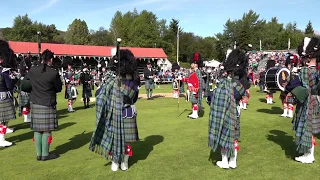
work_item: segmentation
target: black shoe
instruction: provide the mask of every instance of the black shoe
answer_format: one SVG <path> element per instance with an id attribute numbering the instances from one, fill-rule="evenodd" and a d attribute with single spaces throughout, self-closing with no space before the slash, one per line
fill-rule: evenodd
<path id="1" fill-rule="evenodd" d="M 41 161 L 42 157 L 43 156 L 37 156 L 37 161 Z"/>
<path id="2" fill-rule="evenodd" d="M 42 156 L 41 160 L 44 161 L 46 161 L 56 159 L 60 157 L 59 155 L 54 154 L 50 154 L 47 156 Z"/>

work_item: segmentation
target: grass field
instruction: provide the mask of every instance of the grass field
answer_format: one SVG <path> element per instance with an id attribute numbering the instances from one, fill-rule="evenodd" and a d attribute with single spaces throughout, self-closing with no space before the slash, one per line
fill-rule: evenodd
<path id="1" fill-rule="evenodd" d="M 99 155 L 89 151 L 88 145 L 95 127 L 95 108 L 83 109 L 80 99 L 75 103 L 76 112 L 71 114 L 67 113 L 67 104 L 62 92 L 58 96 L 59 129 L 53 133 L 53 142 L 50 150 L 55 153 L 60 153 L 61 157 L 55 160 L 44 162 L 37 162 L 35 148 L 32 139 L 33 133 L 20 117 L 9 124 L 17 130 L 13 133 L 6 136 L 7 140 L 14 142 L 14 146 L 0 149 L 1 156 L 0 179 L 7 180 L 68 179 L 137 179 L 141 180 L 172 179 L 246 179 L 319 179 L 320 161 L 320 148 L 316 147 L 315 152 L 316 162 L 312 164 L 299 164 L 292 159 L 296 156 L 294 141 L 294 133 L 291 129 L 291 119 L 278 117 L 282 112 L 280 100 L 276 97 L 274 105 L 266 105 L 265 94 L 256 92 L 259 89 L 251 88 L 251 97 L 247 111 L 242 111 L 241 120 L 241 129 L 240 150 L 238 154 L 238 168 L 234 170 L 224 170 L 217 167 L 214 163 L 221 158 L 219 153 L 211 153 L 207 146 L 208 124 L 209 106 L 204 102 L 205 112 L 204 116 L 196 120 L 187 119 L 187 115 L 191 112 L 190 103 L 185 102 L 183 98 L 180 98 L 179 112 L 176 98 L 157 98 L 152 101 L 141 99 L 137 102 L 139 134 L 141 141 L 133 143 L 133 157 L 129 159 L 129 170 L 125 172 L 112 172 L 110 168 L 110 162 Z M 171 85 L 160 85 L 160 89 L 155 89 L 155 92 L 171 92 Z M 320 144 L 319 137 L 316 142 Z M 143 87 L 141 93 L 145 93 Z"/>

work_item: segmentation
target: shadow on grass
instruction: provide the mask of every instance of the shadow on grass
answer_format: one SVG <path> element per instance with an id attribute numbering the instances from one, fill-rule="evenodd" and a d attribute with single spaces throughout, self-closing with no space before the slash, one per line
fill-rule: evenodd
<path id="1" fill-rule="evenodd" d="M 264 98 L 259 98 L 259 101 L 265 103 L 267 103 L 267 100 Z"/>
<path id="2" fill-rule="evenodd" d="M 69 113 L 67 108 L 65 109 L 61 109 L 57 111 L 58 118 L 61 119 L 61 117 L 67 117 L 67 114 L 72 114 L 70 113 Z M 79 106 L 74 108 L 72 108 L 76 111 L 81 110 L 85 110 L 86 108 L 83 106 Z M 95 107 L 95 103 L 92 103 L 90 104 L 91 108 L 87 108 L 90 109 Z"/>
<path id="3" fill-rule="evenodd" d="M 189 112 L 187 111 L 191 112 L 191 110 L 185 109 L 177 116 L 179 117 L 186 112 Z M 188 114 L 189 115 L 192 113 Z"/>
<path id="4" fill-rule="evenodd" d="M 17 142 L 21 142 L 26 140 L 30 140 L 30 143 L 34 135 L 34 131 L 30 130 L 29 132 L 15 136 L 11 137 L 6 139 L 7 141 L 17 143 Z M 75 122 L 67 122 L 69 123 L 65 123 L 58 126 L 58 130 L 61 130 L 76 124 Z"/>
<path id="5" fill-rule="evenodd" d="M 141 140 L 136 142 L 131 143 L 133 151 L 133 156 L 129 158 L 129 166 L 132 166 L 137 163 L 141 160 L 146 160 L 150 153 L 154 150 L 154 146 L 164 141 L 164 137 L 160 135 L 153 135 L 146 137 L 142 142 Z"/>
<path id="6" fill-rule="evenodd" d="M 66 143 L 61 145 L 57 146 L 53 152 L 53 153 L 60 154 L 64 154 L 68 152 L 69 151 L 78 149 L 82 147 L 88 143 L 90 142 L 93 132 L 90 132 L 86 133 L 85 131 L 80 134 L 76 135 L 70 139 L 69 138 L 69 142 Z"/>
<path id="7" fill-rule="evenodd" d="M 221 153 L 219 152 L 215 152 L 212 150 L 210 150 L 210 152 L 209 156 L 208 161 L 211 161 L 215 166 L 216 164 L 216 162 L 221 160 Z"/>
<path id="8" fill-rule="evenodd" d="M 198 113 L 199 117 L 203 117 L 205 113 L 205 111 L 203 110 L 199 110 L 199 111 Z"/>
<path id="9" fill-rule="evenodd" d="M 279 114 L 279 117 L 281 113 L 282 115 L 283 111 L 282 108 L 273 106 L 271 109 L 258 109 L 257 112 L 259 112 L 269 114 Z"/>
<path id="10" fill-rule="evenodd" d="M 286 157 L 289 158 L 293 159 L 296 155 L 296 147 L 293 136 L 287 135 L 287 133 L 279 130 L 271 130 L 270 132 L 271 134 L 266 136 L 269 141 L 272 141 L 277 144 L 281 146 L 282 150 L 286 151 L 285 152 Z"/>
<path id="11" fill-rule="evenodd" d="M 25 129 L 30 128 L 30 123 L 24 123 L 26 122 L 18 124 L 12 126 L 11 127 L 9 122 L 9 127 L 14 129 L 14 131 L 16 131 L 20 129 Z"/>

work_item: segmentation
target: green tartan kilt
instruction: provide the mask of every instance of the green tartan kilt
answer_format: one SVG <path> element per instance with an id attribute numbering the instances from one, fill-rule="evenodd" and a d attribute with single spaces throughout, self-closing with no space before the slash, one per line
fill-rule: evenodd
<path id="1" fill-rule="evenodd" d="M 295 114 L 293 120 L 293 128 L 296 132 L 296 145 L 298 145 L 297 151 L 301 153 L 307 153 L 311 147 L 312 146 L 311 135 L 319 134 L 320 132 L 320 111 L 319 102 L 314 106 L 312 108 L 312 112 L 310 112 L 311 114 L 312 119 L 307 119 L 309 111 L 308 110 L 308 105 L 310 105 L 306 103 L 302 104 L 298 103 L 297 105 Z M 308 125 L 308 121 L 310 123 L 311 120 L 311 124 L 310 128 Z"/>
<path id="2" fill-rule="evenodd" d="M 132 117 L 134 118 L 123 118 L 124 126 L 124 132 L 125 142 L 134 142 L 139 140 L 137 124 L 136 120 L 137 116 Z"/>
<path id="3" fill-rule="evenodd" d="M 150 79 L 146 80 L 145 81 L 145 89 L 155 89 L 155 86 L 153 80 L 148 80 Z"/>
<path id="4" fill-rule="evenodd" d="M 56 107 L 50 107 L 34 104 L 31 103 L 31 129 L 34 131 L 52 131 L 57 129 L 58 127 L 58 121 L 56 113 Z"/>
<path id="5" fill-rule="evenodd" d="M 239 117 L 236 123 L 235 132 L 235 139 L 238 139 L 236 140 L 240 139 L 240 120 Z"/>
<path id="6" fill-rule="evenodd" d="M 16 119 L 15 106 L 14 108 L 13 100 L 11 99 L 6 99 L 4 100 L 0 100 L 0 123 L 5 123 L 11 120 L 12 120 Z"/>
<path id="7" fill-rule="evenodd" d="M 27 94 L 23 94 L 19 93 L 19 105 L 22 107 L 26 107 L 24 106 L 30 107 L 30 99 L 28 94 L 26 93 Z"/>
<path id="8" fill-rule="evenodd" d="M 184 84 L 184 82 L 180 81 L 181 85 L 180 83 L 180 93 L 185 93 Z"/>

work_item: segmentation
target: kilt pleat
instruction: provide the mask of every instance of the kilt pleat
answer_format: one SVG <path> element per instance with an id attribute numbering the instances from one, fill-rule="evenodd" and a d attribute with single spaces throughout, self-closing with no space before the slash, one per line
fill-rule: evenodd
<path id="1" fill-rule="evenodd" d="M 82 98 L 88 98 L 92 97 L 92 93 L 90 85 L 89 87 L 83 87 Z"/>
<path id="2" fill-rule="evenodd" d="M 154 89 L 155 87 L 153 80 L 151 80 L 147 79 L 149 80 L 145 80 L 145 89 Z"/>
<path id="3" fill-rule="evenodd" d="M 31 129 L 34 131 L 49 131 L 56 130 L 58 127 L 58 121 L 56 113 L 56 107 L 50 107 L 34 104 L 31 103 Z"/>
<path id="4" fill-rule="evenodd" d="M 16 115 L 15 108 L 13 102 L 13 100 L 11 99 L 4 99 L 6 100 L 1 100 L 0 103 L 0 123 L 5 123 L 11 120 L 16 119 Z"/>
<path id="5" fill-rule="evenodd" d="M 24 95 L 20 94 L 19 97 L 19 103 L 21 107 L 28 106 L 30 106 L 30 99 L 28 94 L 22 94 Z"/>
<path id="6" fill-rule="evenodd" d="M 137 124 L 136 119 L 137 116 L 132 117 L 134 118 L 123 118 L 124 132 L 125 141 L 128 142 L 134 142 L 139 140 Z"/>

